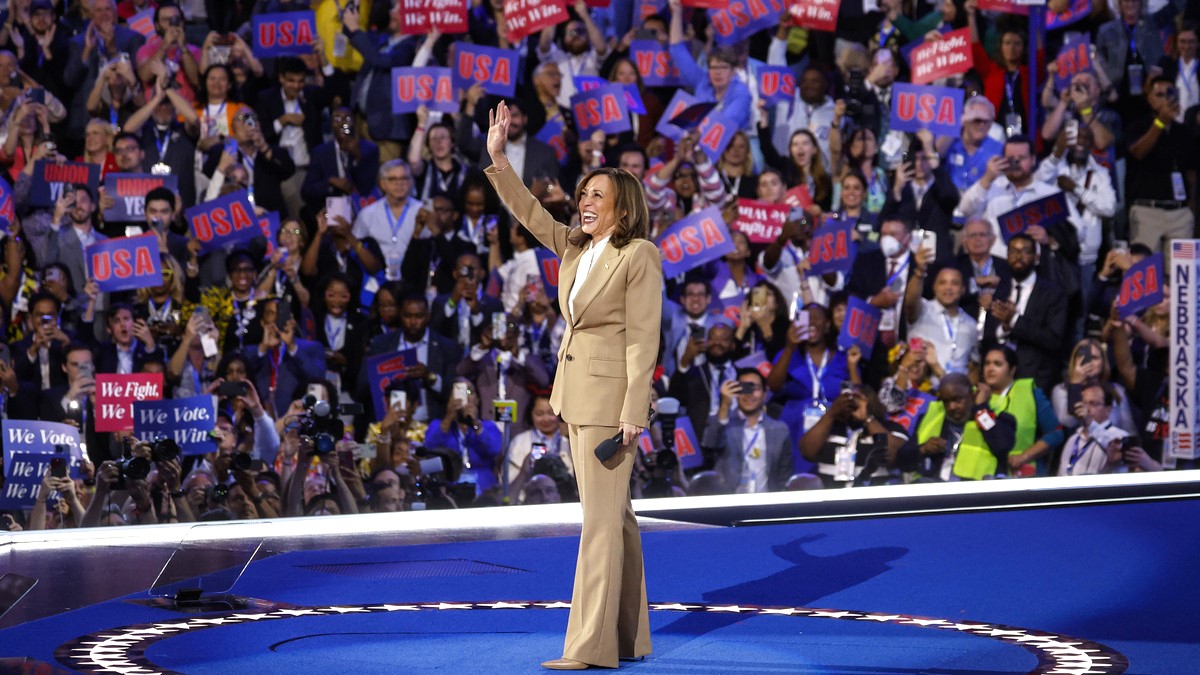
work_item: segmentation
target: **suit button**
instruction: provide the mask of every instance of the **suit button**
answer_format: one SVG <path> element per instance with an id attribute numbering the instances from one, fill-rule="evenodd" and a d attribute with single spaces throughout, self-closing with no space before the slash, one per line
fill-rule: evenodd
<path id="1" fill-rule="evenodd" d="M 573 361 L 573 356 L 569 354 L 565 357 L 567 361 Z"/>

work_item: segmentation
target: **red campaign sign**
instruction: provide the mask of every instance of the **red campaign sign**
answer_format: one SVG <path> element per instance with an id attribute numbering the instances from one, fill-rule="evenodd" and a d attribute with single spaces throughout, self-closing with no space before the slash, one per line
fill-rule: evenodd
<path id="1" fill-rule="evenodd" d="M 445 34 L 460 34 L 468 32 L 468 0 L 428 0 L 428 13 L 430 25 Z"/>
<path id="2" fill-rule="evenodd" d="M 399 13 L 400 25 L 399 29 L 401 34 L 408 35 L 429 33 L 431 27 L 429 14 L 427 10 L 428 0 L 394 0 L 400 4 Z"/>
<path id="3" fill-rule="evenodd" d="M 134 427 L 133 408 L 133 401 L 154 401 L 163 399 L 164 386 L 163 373 L 141 373 L 137 374 L 99 374 L 95 376 L 96 386 L 94 416 L 96 432 L 132 431 Z"/>
<path id="4" fill-rule="evenodd" d="M 1026 16 L 1029 14 L 1029 7 L 1016 2 L 1016 0 L 978 0 L 977 8 L 981 11 L 994 11 L 1011 14 Z"/>
<path id="5" fill-rule="evenodd" d="M 820 31 L 835 32 L 841 0 L 793 0 L 788 10 L 794 22 L 801 27 Z"/>
<path id="6" fill-rule="evenodd" d="M 585 0 L 587 6 L 593 8 L 606 8 L 610 6 L 612 0 Z"/>
<path id="7" fill-rule="evenodd" d="M 776 240 L 786 224 L 790 208 L 786 205 L 747 199 L 738 199 L 738 216 L 734 224 L 734 229 L 745 234 L 751 244 L 771 243 Z"/>
<path id="8" fill-rule="evenodd" d="M 911 81 L 916 84 L 926 84 L 938 79 L 965 72 L 973 67 L 973 59 L 969 28 L 965 28 L 944 34 L 941 39 L 925 41 L 912 50 L 909 58 L 912 72 Z"/>
<path id="9" fill-rule="evenodd" d="M 807 209 L 813 205 L 813 200 L 806 186 L 800 185 L 791 189 L 786 192 L 784 202 L 792 208 Z"/>
<path id="10" fill-rule="evenodd" d="M 503 9 L 509 43 L 515 43 L 526 36 L 533 34 L 545 28 L 566 22 L 568 17 L 565 0 L 504 0 Z"/>

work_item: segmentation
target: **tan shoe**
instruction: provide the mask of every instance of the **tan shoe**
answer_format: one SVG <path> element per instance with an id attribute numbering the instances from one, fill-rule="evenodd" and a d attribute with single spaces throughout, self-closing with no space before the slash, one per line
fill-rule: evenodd
<path id="1" fill-rule="evenodd" d="M 542 667 L 553 670 L 584 670 L 590 668 L 587 663 L 565 658 L 561 658 L 541 663 Z"/>

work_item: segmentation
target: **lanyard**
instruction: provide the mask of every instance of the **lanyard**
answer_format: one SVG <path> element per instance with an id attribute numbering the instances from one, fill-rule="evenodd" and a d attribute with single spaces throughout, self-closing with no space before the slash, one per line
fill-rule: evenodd
<path id="1" fill-rule="evenodd" d="M 166 130 L 161 139 L 159 137 L 159 132 L 157 128 L 154 130 L 155 136 L 155 143 L 158 151 L 159 161 L 161 162 L 165 161 L 165 155 L 171 139 L 171 134 L 170 129 Z"/>
<path id="2" fill-rule="evenodd" d="M 160 321 L 165 321 L 169 315 L 171 310 L 172 302 L 171 298 L 168 298 L 161 308 L 156 307 L 152 298 L 148 298 L 147 301 L 150 314 Z"/>
<path id="3" fill-rule="evenodd" d="M 540 443 L 545 446 L 548 450 L 551 446 L 551 440 L 553 447 L 553 454 L 560 455 L 561 433 L 556 431 L 552 439 L 547 437 L 541 432 L 535 429 L 535 441 L 531 444 L 534 445 Z"/>
<path id="4" fill-rule="evenodd" d="M 885 31 L 881 29 L 879 36 L 879 48 L 883 49 L 890 38 L 896 31 L 896 27 L 892 25 Z"/>
<path id="5" fill-rule="evenodd" d="M 215 130 L 217 127 L 219 117 L 224 111 L 226 107 L 226 101 L 222 101 L 215 113 L 211 113 L 211 104 L 206 105 L 205 109 L 206 125 L 208 129 Z"/>
<path id="6" fill-rule="evenodd" d="M 270 389 L 273 393 L 276 388 L 278 373 L 284 354 L 284 350 L 279 346 L 275 346 L 270 353 L 270 363 L 271 367 L 270 380 Z"/>
<path id="7" fill-rule="evenodd" d="M 828 367 L 829 351 L 827 347 L 823 355 L 821 365 L 819 369 L 815 369 L 811 358 L 811 354 L 806 353 L 807 361 L 807 366 L 812 379 L 812 400 L 814 404 L 825 400 L 823 389 L 823 385 L 821 381 Z"/>
<path id="8" fill-rule="evenodd" d="M 336 350 L 340 350 L 343 345 L 338 343 L 346 326 L 346 318 L 339 319 L 333 316 L 326 316 L 325 323 L 327 343 L 330 348 Z"/>
<path id="9" fill-rule="evenodd" d="M 1194 83 L 1196 75 L 1198 61 L 1194 59 L 1190 67 L 1185 69 L 1182 59 L 1179 60 L 1179 78 L 1184 88 L 1188 90 L 1190 104 L 1196 102 L 1197 96 L 1197 92 Z"/>
<path id="10" fill-rule="evenodd" d="M 906 258 L 904 262 L 887 280 L 885 284 L 886 287 L 890 287 L 905 271 L 911 261 L 911 255 Z"/>
<path id="11" fill-rule="evenodd" d="M 1095 438 L 1089 438 L 1081 443 L 1077 443 L 1076 448 L 1070 457 L 1067 472 L 1070 476 L 1075 465 L 1082 457 L 1085 453 L 1089 445 L 1095 442 Z"/>
<path id="12" fill-rule="evenodd" d="M 1122 22 L 1122 25 L 1125 29 L 1128 35 L 1130 49 L 1135 60 L 1139 58 L 1136 40 L 1136 24 L 1132 27 L 1127 25 Z"/>
<path id="13" fill-rule="evenodd" d="M 1015 97 L 1014 99 L 1017 79 L 1019 78 L 1019 71 L 1005 74 L 1005 94 L 1011 112 L 1016 112 Z"/>
<path id="14" fill-rule="evenodd" d="M 411 206 L 411 201 L 406 201 L 404 208 L 398 218 L 393 218 L 391 206 L 385 200 L 383 204 L 383 209 L 387 217 L 392 237 L 392 243 L 397 243 L 399 231 L 402 227 L 408 212 Z"/>
<path id="15" fill-rule="evenodd" d="M 957 349 L 957 343 L 955 337 L 955 331 L 953 327 L 954 321 L 953 322 L 948 314 L 943 313 L 944 326 L 948 338 L 951 344 L 951 358 Z"/>
<path id="16" fill-rule="evenodd" d="M 744 443 L 743 450 L 743 455 L 746 456 L 750 454 L 758 440 L 762 428 L 761 424 L 755 428 L 754 433 L 751 437 L 748 442 Z"/>
<path id="17" fill-rule="evenodd" d="M 118 128 L 118 113 L 116 107 L 110 107 L 109 117 L 110 123 L 114 128 Z"/>

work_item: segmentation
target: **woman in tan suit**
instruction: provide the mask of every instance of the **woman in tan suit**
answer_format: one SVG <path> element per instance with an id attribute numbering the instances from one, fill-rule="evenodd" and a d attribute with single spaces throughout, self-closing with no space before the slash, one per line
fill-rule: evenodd
<path id="1" fill-rule="evenodd" d="M 487 146 L 493 165 L 485 171 L 507 208 L 541 243 L 560 257 L 559 302 L 568 326 L 562 340 L 550 405 L 567 422 L 584 518 L 563 658 L 541 664 L 553 670 L 583 670 L 590 666 L 617 667 L 619 658 L 638 658 L 651 651 L 640 536 L 628 489 L 637 441 L 648 422 L 651 378 L 658 352 L 663 281 L 658 247 L 646 239 L 650 222 L 642 185 L 630 172 L 606 167 L 592 172 L 582 180 L 576 194 L 582 227 L 574 229 L 554 221 L 513 171 L 504 153 L 509 121 L 508 107 L 502 102 L 489 115 Z M 592 449 L 620 432 L 622 448 L 606 462 L 598 460 Z"/>

